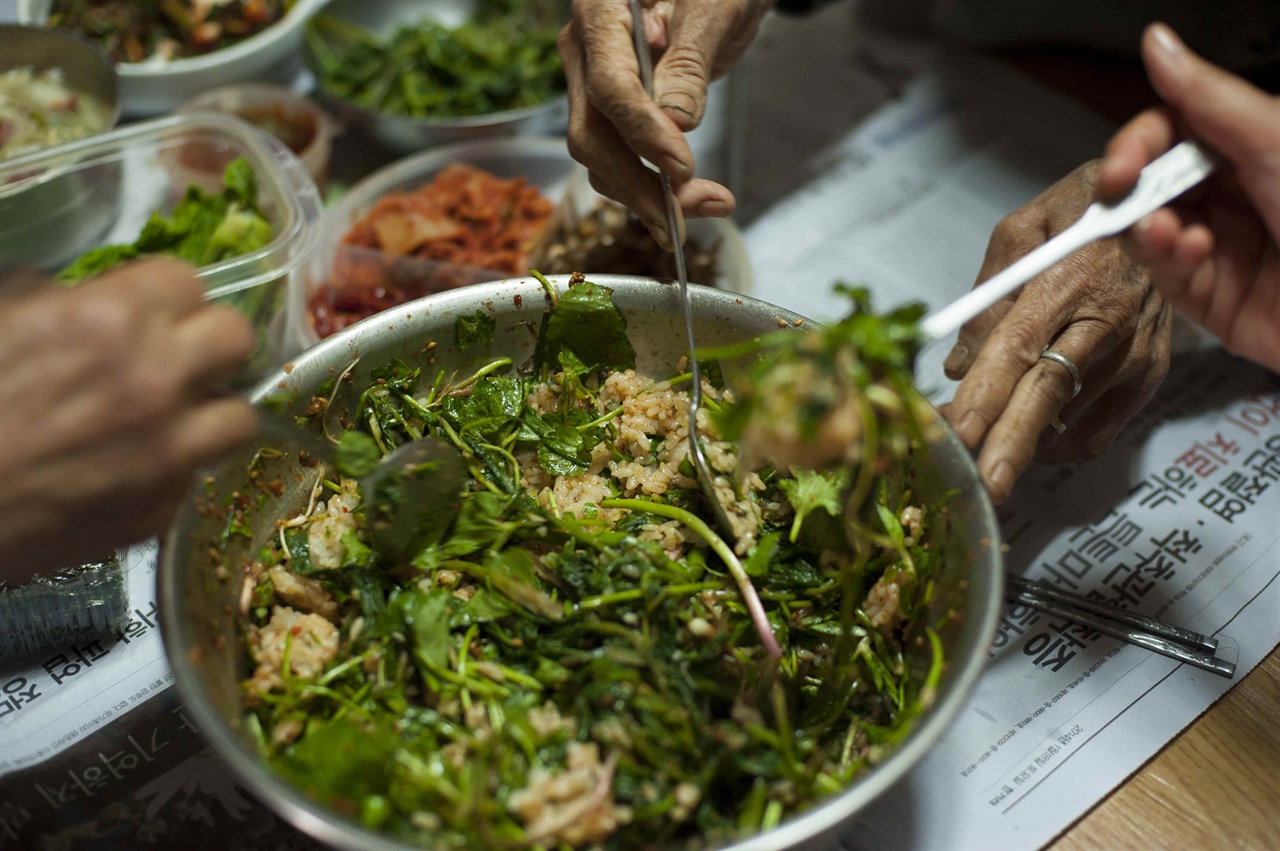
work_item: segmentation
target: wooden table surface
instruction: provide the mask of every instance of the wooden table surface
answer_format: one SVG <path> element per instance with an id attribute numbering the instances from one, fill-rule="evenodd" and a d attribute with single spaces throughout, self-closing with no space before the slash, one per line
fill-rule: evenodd
<path id="1" fill-rule="evenodd" d="M 1050 851 L 1091 851 L 1095 849 L 1280 849 L 1280 648 L 1276 649 L 1168 746 L 1050 845 Z"/>

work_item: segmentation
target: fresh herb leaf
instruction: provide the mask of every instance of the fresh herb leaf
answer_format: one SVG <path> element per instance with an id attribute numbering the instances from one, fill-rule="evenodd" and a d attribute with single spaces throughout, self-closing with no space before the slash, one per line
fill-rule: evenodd
<path id="1" fill-rule="evenodd" d="M 583 280 L 570 286 L 544 316 L 542 329 L 535 354 L 535 362 L 553 370 L 559 363 L 559 353 L 567 347 L 578 362 L 592 367 L 633 368 L 635 364 L 635 351 L 626 336 L 626 321 L 612 301 L 612 289 Z"/>
<path id="2" fill-rule="evenodd" d="M 850 479 L 849 469 L 842 468 L 830 471 L 817 471 L 801 469 L 793 469 L 793 478 L 781 480 L 780 485 L 795 511 L 795 517 L 790 530 L 789 541 L 794 542 L 798 539 L 803 522 L 812 511 L 821 510 L 838 518 L 844 509 L 842 499 L 846 494 Z"/>
<path id="3" fill-rule="evenodd" d="M 778 547 L 781 536 L 779 532 L 771 532 L 761 538 L 755 547 L 744 561 L 743 566 L 746 574 L 754 578 L 760 578 L 766 576 L 769 572 L 771 559 Z"/>
<path id="4" fill-rule="evenodd" d="M 369 435 L 359 431 L 350 430 L 343 432 L 335 449 L 335 466 L 342 475 L 358 479 L 370 474 L 378 465 L 382 458 L 382 453 L 374 439 Z"/>
<path id="5" fill-rule="evenodd" d="M 478 308 L 473 314 L 460 316 L 456 319 L 455 326 L 458 350 L 464 351 L 475 345 L 486 346 L 491 344 L 496 325 L 496 319 L 490 314 Z"/>

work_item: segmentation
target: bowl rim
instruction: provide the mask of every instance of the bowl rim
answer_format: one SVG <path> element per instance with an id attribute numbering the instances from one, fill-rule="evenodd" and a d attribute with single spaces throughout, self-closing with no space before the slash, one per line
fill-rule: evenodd
<path id="1" fill-rule="evenodd" d="M 19 22 L 0 22 L 0 36 L 9 32 L 29 38 L 37 31 L 46 35 L 37 37 L 47 37 L 63 40 L 74 44 L 88 51 L 100 64 L 109 81 L 109 87 L 112 93 L 109 105 L 111 111 L 109 122 L 103 130 L 89 138 L 111 131 L 117 127 L 123 111 L 123 102 L 119 71 L 102 47 L 83 35 L 69 28 L 37 25 Z M 0 74 L 23 66 L 6 63 L 0 59 Z M 63 68 L 63 63 L 50 63 L 49 67 Z M 47 147 L 36 150 L 48 150 Z"/>
<path id="2" fill-rule="evenodd" d="M 113 62 L 116 73 L 122 78 L 149 78 L 169 73 L 173 74 L 196 73 L 214 69 L 241 60 L 274 43 L 287 37 L 330 0 L 297 0 L 281 19 L 255 34 L 232 45 L 200 55 L 175 59 L 164 59 L 154 56 L 140 62 Z M 45 28 L 52 0 L 18 0 L 17 19 L 21 24 Z"/>
<path id="3" fill-rule="evenodd" d="M 979 643 L 964 657 L 950 660 L 948 688 L 884 762 L 843 790 L 768 831 L 722 847 L 718 851 L 754 851 L 785 847 L 821 836 L 886 792 L 916 766 L 955 718 L 969 697 L 987 662 L 986 649 L 994 635 L 1003 600 L 1003 560 L 994 508 L 980 487 L 978 511 L 990 539 L 985 549 L 994 568 L 988 575 L 977 571 L 970 583 L 964 622 Z M 183 646 L 178 638 L 182 631 L 178 552 L 183 552 L 183 511 L 162 538 L 157 580 L 162 640 L 174 673 L 179 694 L 215 753 L 240 781 L 286 821 L 318 841 L 353 851 L 408 851 L 411 847 L 364 828 L 309 798 L 282 777 L 267 769 L 260 757 L 249 752 L 206 695 L 202 680 L 183 654 L 197 648 Z M 257 402 L 287 386 L 299 364 L 349 358 L 384 327 L 397 327 L 432 315 L 457 313 L 486 300 L 501 301 L 518 291 L 531 298 L 543 293 L 542 284 L 532 277 L 506 279 L 428 296 L 384 311 L 332 335 L 259 383 L 247 396 Z M 772 311 L 782 320 L 812 322 L 793 312 L 757 299 L 698 285 L 688 287 L 697 310 L 705 306 L 721 320 L 725 311 L 754 306 Z M 618 291 L 665 286 L 674 297 L 672 282 L 638 276 L 597 275 L 590 280 Z M 976 465 L 954 431 L 940 418 L 944 438 L 969 479 L 980 482 Z M 568 287 L 568 274 L 547 277 L 559 292 Z M 196 484 L 182 504 L 187 505 L 199 490 Z"/>

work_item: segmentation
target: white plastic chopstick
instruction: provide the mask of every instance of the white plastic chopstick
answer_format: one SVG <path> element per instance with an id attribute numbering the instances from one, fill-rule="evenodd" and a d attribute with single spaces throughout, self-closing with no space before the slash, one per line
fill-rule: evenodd
<path id="1" fill-rule="evenodd" d="M 1203 148 L 1190 139 L 1177 145 L 1149 164 L 1141 172 L 1138 182 L 1128 196 L 1114 204 L 1092 203 L 1075 223 L 956 301 L 931 313 L 922 320 L 921 328 L 926 339 L 933 340 L 943 338 L 960 329 L 964 324 L 1056 263 L 1090 242 L 1119 233 L 1205 179 L 1215 168 L 1215 163 Z"/>

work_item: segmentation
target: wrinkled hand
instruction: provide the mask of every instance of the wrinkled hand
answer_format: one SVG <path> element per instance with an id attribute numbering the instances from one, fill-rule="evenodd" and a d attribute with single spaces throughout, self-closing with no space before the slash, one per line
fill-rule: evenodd
<path id="1" fill-rule="evenodd" d="M 237 311 L 205 302 L 203 287 L 186 264 L 168 259 L 126 265 L 76 289 L 49 288 L 0 301 L 0 483 L 0 579 L 19 581 L 43 571 L 101 558 L 110 548 L 139 540 L 161 531 L 199 467 L 251 438 L 257 424 L 247 402 L 208 395 L 248 358 L 254 343 L 251 326 Z"/>
<path id="2" fill-rule="evenodd" d="M 570 114 L 567 145 L 572 156 L 588 168 L 593 188 L 633 210 L 663 247 L 671 249 L 659 177 L 641 162 L 642 157 L 673 179 L 679 206 L 687 217 L 723 217 L 732 213 L 736 200 L 726 187 L 694 176 L 696 165 L 684 134 L 698 126 L 704 114 L 709 83 L 726 73 L 750 43 L 772 0 L 644 0 L 646 38 L 655 56 L 653 98 L 645 92 L 635 54 L 629 5 L 625 0 L 574 0 L 572 20 L 560 33 L 559 46 L 568 85 Z"/>
<path id="3" fill-rule="evenodd" d="M 965 326 L 945 364 L 948 377 L 962 381 L 944 412 L 967 447 L 980 450 L 978 468 L 994 501 L 1001 504 L 1031 460 L 1060 461 L 1096 456 L 1107 448 L 1125 423 L 1148 401 L 1168 372 L 1171 312 L 1151 287 L 1144 270 L 1127 257 L 1116 238 L 1092 243 L 1028 283 L 1020 292 L 1001 301 Z M 1097 163 L 1085 164 L 1002 221 L 993 232 L 978 279 L 979 284 L 1075 222 L 1093 198 Z M 1073 400 L 1073 381 L 1064 366 L 1039 356 L 1046 346 L 1075 362 L 1082 376 L 1082 390 Z M 1050 425 L 1058 416 L 1067 427 L 1059 434 Z"/>
<path id="4" fill-rule="evenodd" d="M 1227 162 L 1198 190 L 1145 218 L 1126 234 L 1125 245 L 1134 257 L 1150 265 L 1152 282 L 1176 308 L 1217 336 L 1228 350 L 1280 372 L 1280 164 L 1280 101 L 1192 54 L 1167 26 L 1155 25 L 1144 34 L 1143 55 L 1152 83 L 1170 108 L 1149 111 L 1132 120 L 1110 141 L 1099 178 L 1099 196 L 1109 198 L 1124 194 L 1135 184 L 1140 169 L 1177 142 L 1184 128 L 1213 147 Z"/>

